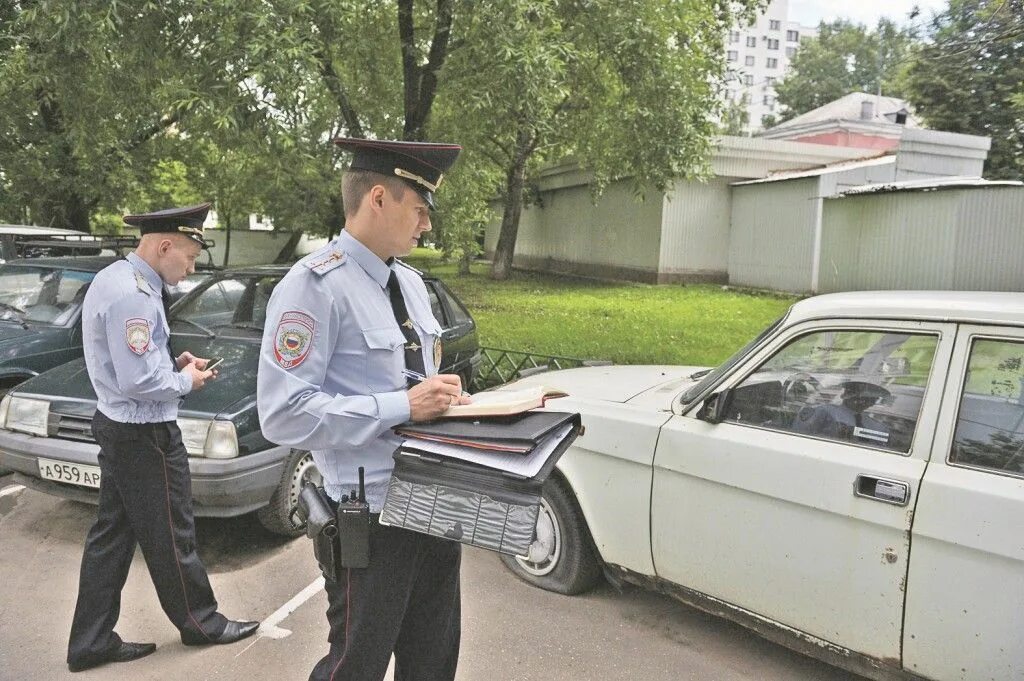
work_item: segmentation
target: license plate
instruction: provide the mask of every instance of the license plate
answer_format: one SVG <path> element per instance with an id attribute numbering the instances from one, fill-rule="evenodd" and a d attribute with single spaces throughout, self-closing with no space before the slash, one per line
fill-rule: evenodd
<path id="1" fill-rule="evenodd" d="M 45 479 L 65 483 L 95 488 L 100 488 L 100 467 L 52 460 L 40 458 L 38 462 L 40 476 Z"/>

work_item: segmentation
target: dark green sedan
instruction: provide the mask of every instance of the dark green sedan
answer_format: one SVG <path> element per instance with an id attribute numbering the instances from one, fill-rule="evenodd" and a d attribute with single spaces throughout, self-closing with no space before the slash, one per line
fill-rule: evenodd
<path id="1" fill-rule="evenodd" d="M 289 517 L 303 481 L 319 477 L 309 453 L 270 443 L 260 432 L 256 403 L 256 375 L 266 309 L 273 288 L 288 271 L 288 266 L 266 266 L 222 271 L 198 285 L 173 305 L 169 322 L 175 355 L 186 349 L 201 357 L 222 357 L 218 379 L 182 399 L 178 420 L 190 460 L 195 515 L 225 517 L 256 511 L 262 524 L 270 530 L 285 535 L 298 534 Z M 82 359 L 76 359 L 21 383 L 0 402 L 0 467 L 14 470 L 17 481 L 32 488 L 66 498 L 96 503 L 99 485 L 98 450 L 91 433 L 91 422 L 95 409 L 95 396 Z M 466 309 L 440 280 L 425 276 L 433 310 L 443 329 L 441 371 L 459 374 L 466 386 L 471 385 L 480 359 L 475 323 Z"/>

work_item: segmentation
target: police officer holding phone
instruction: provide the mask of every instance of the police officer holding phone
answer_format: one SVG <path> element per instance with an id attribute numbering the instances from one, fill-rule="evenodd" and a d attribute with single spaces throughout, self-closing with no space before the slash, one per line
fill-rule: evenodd
<path id="1" fill-rule="evenodd" d="M 179 630 L 184 645 L 230 643 L 255 633 L 259 622 L 230 621 L 220 613 L 205 569 L 197 554 L 188 458 L 176 420 L 179 399 L 215 377 L 206 360 L 185 352 L 176 357 L 171 352 L 167 318 L 168 296 L 163 284 L 175 285 L 194 271 L 195 260 L 206 246 L 202 227 L 211 204 L 124 217 L 126 223 L 140 228 L 141 237 L 137 250 L 97 273 L 83 301 L 83 342 L 86 365 L 98 402 L 91 429 L 100 448 L 101 482 L 97 518 L 88 535 L 81 566 L 78 598 L 66 657 L 70 671 L 77 672 L 111 662 L 127 662 L 154 652 L 155 644 L 125 642 L 113 631 L 119 616 L 121 594 L 137 544 L 141 549 L 164 612 Z"/>
<path id="2" fill-rule="evenodd" d="M 347 225 L 336 240 L 297 263 L 276 287 L 269 303 L 258 374 L 258 404 L 263 434 L 272 441 L 311 451 L 333 503 L 356 488 L 359 467 L 365 470 L 370 515 L 368 568 L 343 568 L 338 581 L 327 581 L 330 650 L 313 669 L 310 679 L 382 679 L 394 652 L 396 681 L 454 679 L 460 642 L 459 543 L 377 523 L 393 464 L 392 455 L 400 441 L 390 428 L 408 420 L 429 420 L 452 405 L 468 403 L 457 375 L 436 375 L 441 353 L 439 324 L 433 316 L 425 286 L 418 272 L 394 259 L 410 252 L 423 232 L 431 229 L 430 212 L 434 207 L 434 192 L 461 149 L 455 145 L 341 138 L 335 142 L 355 155 L 341 183 Z M 427 378 L 407 382 L 405 370 Z"/>

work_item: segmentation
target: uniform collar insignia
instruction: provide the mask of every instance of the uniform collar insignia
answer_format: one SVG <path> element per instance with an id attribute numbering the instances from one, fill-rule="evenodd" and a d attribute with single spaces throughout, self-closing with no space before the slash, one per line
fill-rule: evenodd
<path id="1" fill-rule="evenodd" d="M 148 294 L 150 292 L 151 288 L 148 282 L 143 274 L 137 270 L 133 269 L 134 275 L 136 282 L 138 290 Z"/>

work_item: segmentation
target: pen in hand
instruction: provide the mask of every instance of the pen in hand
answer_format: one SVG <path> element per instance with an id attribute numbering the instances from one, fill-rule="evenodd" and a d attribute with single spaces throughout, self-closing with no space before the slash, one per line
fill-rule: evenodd
<path id="1" fill-rule="evenodd" d="M 413 379 L 421 382 L 427 380 L 428 377 L 420 373 L 413 370 L 407 369 L 403 369 L 402 373 L 405 377 Z M 470 395 L 466 390 L 462 390 L 460 395 L 466 396 Z"/>

